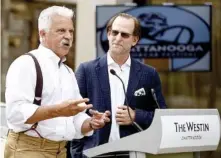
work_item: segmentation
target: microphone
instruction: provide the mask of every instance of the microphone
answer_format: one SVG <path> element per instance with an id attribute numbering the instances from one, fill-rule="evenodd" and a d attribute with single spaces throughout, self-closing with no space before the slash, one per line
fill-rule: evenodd
<path id="1" fill-rule="evenodd" d="M 160 108 L 160 107 L 157 100 L 156 96 L 155 91 L 154 89 L 149 87 L 149 86 L 144 85 L 143 87 L 139 89 L 134 92 L 134 96 L 136 101 L 136 108 L 151 112 L 153 111 L 157 108 L 161 109 Z"/>
<path id="2" fill-rule="evenodd" d="M 155 91 L 152 87 L 151 89 L 151 93 L 153 97 L 153 99 L 154 99 L 156 104 L 159 110 L 160 109 L 161 109 L 158 102 L 155 92 Z"/>
<path id="3" fill-rule="evenodd" d="M 116 74 L 115 70 L 111 69 L 110 68 L 110 73 L 113 75 L 117 75 L 117 76 L 121 81 L 121 78 Z"/>
<path id="4" fill-rule="evenodd" d="M 125 86 L 122 80 L 117 74 L 115 71 L 116 70 L 110 69 L 110 73 L 115 76 L 120 80 L 122 84 L 125 97 L 125 103 L 126 101 L 127 110 L 129 115 L 130 121 L 131 119 L 132 125 L 136 128 L 137 128 L 138 131 L 143 131 L 143 129 L 135 122 L 133 120 L 130 113 L 129 108 L 128 100 L 127 99 Z"/>

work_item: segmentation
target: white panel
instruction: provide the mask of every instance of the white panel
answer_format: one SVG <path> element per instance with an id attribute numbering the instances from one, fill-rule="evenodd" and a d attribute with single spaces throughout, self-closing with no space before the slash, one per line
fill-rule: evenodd
<path id="1" fill-rule="evenodd" d="M 162 136 L 160 148 L 167 148 L 184 147 L 201 146 L 218 145 L 220 136 L 220 129 L 216 130 L 219 123 L 219 117 L 216 115 L 209 115 L 193 116 L 189 116 L 181 115 L 179 116 L 161 116 L 162 127 L 163 131 L 162 132 Z"/>

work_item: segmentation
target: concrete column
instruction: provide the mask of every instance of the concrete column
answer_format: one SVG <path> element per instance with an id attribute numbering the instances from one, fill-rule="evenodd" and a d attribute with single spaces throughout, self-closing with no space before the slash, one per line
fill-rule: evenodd
<path id="1" fill-rule="evenodd" d="M 5 101 L 5 80 L 6 74 L 8 67 L 7 68 L 8 63 L 8 59 L 10 54 L 9 53 L 8 41 L 9 41 L 9 22 L 9 12 L 10 8 L 11 0 L 2 0 L 1 13 L 1 18 L 2 16 L 1 23 L 1 46 L 0 50 L 1 66 L 1 79 L 0 77 L 1 83 L 1 90 L 0 101 L 3 102 Z"/>

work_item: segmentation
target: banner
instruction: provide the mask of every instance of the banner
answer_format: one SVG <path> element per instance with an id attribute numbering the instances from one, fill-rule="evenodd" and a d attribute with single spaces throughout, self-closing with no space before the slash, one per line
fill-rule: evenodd
<path id="1" fill-rule="evenodd" d="M 96 11 L 96 43 L 97 57 L 101 56 L 108 51 L 108 42 L 106 34 L 106 24 L 110 18 L 118 13 L 122 12 L 130 14 L 138 18 L 141 24 L 142 35 L 141 38 L 136 46 L 131 49 L 131 56 L 145 63 L 153 59 L 163 61 L 158 63 L 158 65 L 154 65 L 160 72 L 163 63 L 164 67 L 163 71 L 211 71 L 212 62 L 211 61 L 211 6 L 207 5 L 199 5 L 195 6 L 191 5 L 180 5 L 178 6 L 144 6 L 140 7 L 122 6 L 97 6 Z"/>

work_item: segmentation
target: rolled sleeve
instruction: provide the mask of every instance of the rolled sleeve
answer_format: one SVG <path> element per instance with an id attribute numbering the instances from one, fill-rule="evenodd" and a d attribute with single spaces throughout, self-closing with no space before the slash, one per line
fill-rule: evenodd
<path id="1" fill-rule="evenodd" d="M 25 123 L 29 117 L 33 115 L 39 106 L 33 104 L 34 97 L 34 93 L 36 81 L 36 74 L 33 62 L 31 58 L 27 56 L 21 56 L 13 62 L 8 71 L 6 78 L 6 91 L 5 95 L 6 101 L 6 115 L 7 121 L 9 128 L 14 130 L 15 132 L 19 132 L 27 129 L 31 127 L 33 125 L 31 124 L 25 124 Z"/>
<path id="2" fill-rule="evenodd" d="M 82 134 L 81 129 L 83 124 L 85 120 L 90 118 L 90 116 L 89 116 L 85 113 L 82 112 L 80 113 L 73 117 L 75 118 L 73 120 L 74 126 L 76 130 L 75 138 L 78 139 L 83 138 L 85 136 L 91 136 L 93 133 L 93 131 L 91 131 L 87 133 L 84 135 Z"/>
<path id="3" fill-rule="evenodd" d="M 9 128 L 14 130 L 14 132 L 20 132 L 29 129 L 34 124 L 25 124 L 25 123 L 29 117 L 30 118 L 33 115 L 39 106 L 33 104 L 25 103 L 20 103 L 22 104 L 16 103 L 12 103 L 5 106 L 9 106 L 9 108 L 6 108 L 7 117 L 7 121 Z M 11 108 L 12 107 L 14 108 Z"/>

